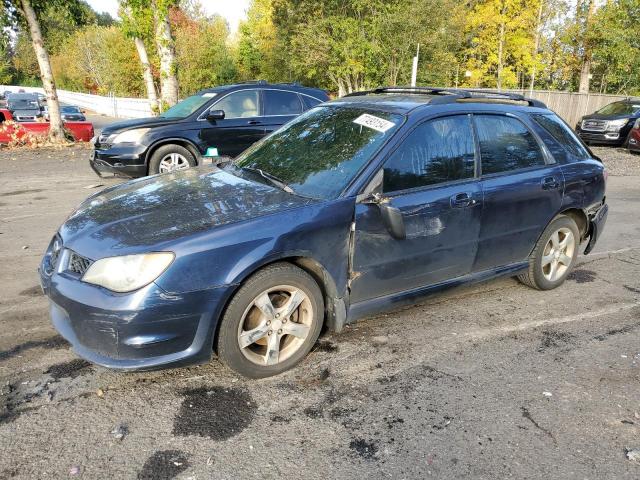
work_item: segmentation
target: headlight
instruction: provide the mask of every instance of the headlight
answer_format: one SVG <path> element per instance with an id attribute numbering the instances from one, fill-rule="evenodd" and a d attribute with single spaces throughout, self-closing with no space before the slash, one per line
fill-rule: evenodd
<path id="1" fill-rule="evenodd" d="M 640 118 L 638 118 L 635 122 L 633 128 L 636 129 L 640 128 Z"/>
<path id="2" fill-rule="evenodd" d="M 608 122 L 608 130 L 613 131 L 617 131 L 624 127 L 629 121 L 628 119 L 621 119 L 619 120 L 613 120 Z"/>
<path id="3" fill-rule="evenodd" d="M 140 139 L 146 134 L 149 128 L 140 128 L 126 131 L 118 134 L 112 135 L 113 139 L 110 138 L 110 143 L 139 143 Z"/>
<path id="4" fill-rule="evenodd" d="M 113 257 L 104 258 L 93 263 L 82 277 L 82 281 L 101 286 L 116 292 L 130 292 L 147 285 L 159 277 L 173 261 L 175 254 L 168 252 L 153 253 Z"/>

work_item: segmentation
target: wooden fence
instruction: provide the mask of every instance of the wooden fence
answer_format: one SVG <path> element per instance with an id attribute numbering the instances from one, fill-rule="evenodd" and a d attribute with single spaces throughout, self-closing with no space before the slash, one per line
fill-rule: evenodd
<path id="1" fill-rule="evenodd" d="M 624 96 L 588 93 L 590 94 L 555 91 L 548 91 L 534 90 L 532 95 L 529 90 L 509 90 L 510 92 L 517 93 L 542 101 L 552 110 L 565 120 L 573 129 L 582 116 L 595 112 L 604 106 L 613 102 L 629 98 Z"/>

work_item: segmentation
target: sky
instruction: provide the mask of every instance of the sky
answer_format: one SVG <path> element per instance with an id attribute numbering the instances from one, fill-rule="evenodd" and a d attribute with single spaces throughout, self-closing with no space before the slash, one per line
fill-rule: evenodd
<path id="1" fill-rule="evenodd" d="M 229 24 L 232 33 L 236 32 L 240 21 L 246 17 L 246 11 L 249 6 L 250 0 L 199 0 L 206 14 L 219 14 L 225 18 Z M 109 12 L 114 18 L 117 17 L 118 5 L 118 0 L 87 0 L 93 9 L 99 12 Z"/>

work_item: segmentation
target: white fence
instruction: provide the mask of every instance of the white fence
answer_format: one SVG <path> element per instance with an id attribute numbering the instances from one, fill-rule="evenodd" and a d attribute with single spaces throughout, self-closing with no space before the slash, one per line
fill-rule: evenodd
<path id="1" fill-rule="evenodd" d="M 152 116 L 149 102 L 145 99 L 108 96 L 102 96 L 75 92 L 58 89 L 58 96 L 61 102 L 76 105 L 82 108 L 93 111 L 97 113 L 115 117 L 128 118 L 136 118 Z M 27 92 L 40 93 L 44 93 L 43 89 L 38 87 L 30 87 L 10 86 L 0 85 L 0 92 L 8 91 L 17 92 L 20 88 Z"/>

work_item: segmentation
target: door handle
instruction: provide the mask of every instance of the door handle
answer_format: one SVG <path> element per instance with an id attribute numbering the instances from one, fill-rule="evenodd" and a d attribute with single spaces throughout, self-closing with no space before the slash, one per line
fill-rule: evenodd
<path id="1" fill-rule="evenodd" d="M 471 206 L 476 204 L 478 202 L 472 198 L 472 195 L 466 192 L 462 192 L 452 196 L 450 200 L 452 208 L 463 208 Z"/>
<path id="2" fill-rule="evenodd" d="M 542 181 L 542 186 L 543 190 L 549 190 L 556 189 L 560 187 L 560 183 L 558 181 L 555 177 L 545 177 Z"/>
<path id="3" fill-rule="evenodd" d="M 257 120 L 250 120 L 246 123 L 249 125 L 259 125 L 263 122 L 261 122 Z"/>

